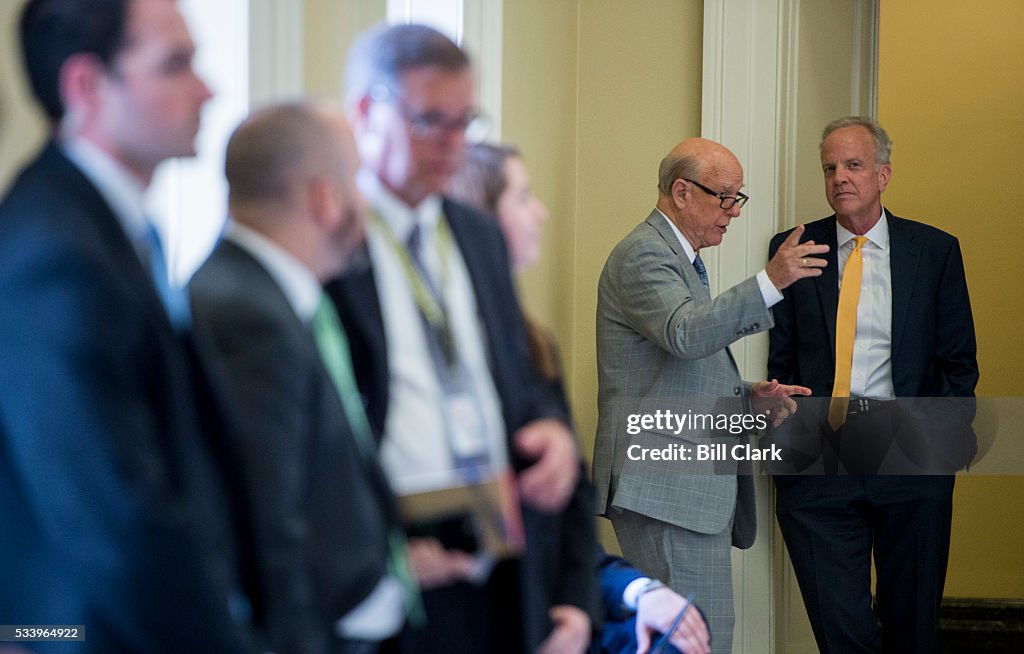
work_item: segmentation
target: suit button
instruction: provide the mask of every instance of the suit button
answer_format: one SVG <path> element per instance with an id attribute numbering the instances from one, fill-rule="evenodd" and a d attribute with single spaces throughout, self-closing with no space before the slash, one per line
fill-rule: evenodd
<path id="1" fill-rule="evenodd" d="M 735 395 L 739 396 L 741 393 L 741 387 L 737 387 L 739 386 L 733 388 L 734 395 Z"/>
<path id="2" fill-rule="evenodd" d="M 755 329 L 759 329 L 760 327 L 759 323 L 755 322 L 753 325 L 754 330 Z"/>

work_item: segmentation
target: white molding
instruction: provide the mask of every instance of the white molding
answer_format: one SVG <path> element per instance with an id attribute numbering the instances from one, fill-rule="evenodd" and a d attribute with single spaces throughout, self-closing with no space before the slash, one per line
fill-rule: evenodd
<path id="1" fill-rule="evenodd" d="M 250 0 L 250 106 L 255 106 L 281 99 L 299 97 L 304 90 L 304 74 L 303 3 L 296 0 Z"/>
<path id="2" fill-rule="evenodd" d="M 778 138 L 780 148 L 779 209 L 775 224 L 776 231 L 781 231 L 791 226 L 785 217 L 794 215 L 797 206 L 796 193 L 797 174 L 796 169 L 797 153 L 796 136 L 798 132 L 799 114 L 798 110 L 800 41 L 799 37 L 800 21 L 800 0 L 784 0 L 780 15 L 780 84 Z"/>
<path id="3" fill-rule="evenodd" d="M 491 129 L 487 140 L 500 141 L 501 137 L 503 30 L 503 0 L 463 0 L 463 20 L 462 43 L 473 58 L 478 72 L 478 100 L 481 108 L 491 120 Z"/>
<path id="4" fill-rule="evenodd" d="M 780 61 L 780 20 L 786 0 L 705 0 L 702 105 L 702 136 L 722 143 L 735 153 L 744 167 L 746 191 L 752 198 L 739 219 L 733 221 L 723 245 L 711 251 L 714 292 L 721 292 L 751 276 L 764 266 L 769 238 L 774 234 L 778 215 L 780 145 L 778 132 Z M 743 374 L 761 378 L 766 346 L 762 339 L 744 339 L 733 348 Z M 754 367 L 745 364 L 751 359 L 758 362 Z"/>
<path id="5" fill-rule="evenodd" d="M 719 293 L 756 274 L 766 264 L 768 240 L 776 231 L 791 226 L 783 219 L 795 210 L 799 75 L 800 7 L 805 0 L 704 0 L 702 136 L 723 143 L 735 153 L 744 167 L 746 191 L 752 198 L 739 219 L 733 221 L 723 245 L 702 255 L 712 275 L 712 293 Z M 756 479 L 758 539 L 753 548 L 733 555 L 735 603 L 737 616 L 734 653 L 792 652 L 788 639 L 793 611 L 804 611 L 795 585 L 791 585 L 783 543 L 774 525 L 773 490 L 766 476 Z M 856 31 L 851 89 L 851 113 L 876 113 L 878 0 L 856 0 L 854 23 L 847 27 Z M 763 333 L 738 341 L 731 348 L 745 380 L 764 379 L 768 336 Z"/>
<path id="6" fill-rule="evenodd" d="M 879 30 L 879 17 L 880 11 L 879 0 L 857 0 L 857 15 L 860 28 L 857 32 L 857 51 L 854 59 L 856 68 L 855 73 L 858 79 L 866 78 L 866 97 L 861 98 L 859 104 L 863 103 L 855 113 L 877 118 L 877 109 Z M 854 89 L 856 97 L 860 97 L 863 87 Z M 867 39 L 864 38 L 865 28 L 868 32 Z"/>
<path id="7" fill-rule="evenodd" d="M 783 78 L 781 48 L 785 0 L 705 0 L 702 97 L 702 136 L 724 144 L 737 155 L 745 170 L 745 189 L 752 199 L 739 218 L 733 221 L 723 245 L 712 250 L 707 258 L 711 272 L 716 294 L 756 274 L 765 264 L 768 242 L 778 224 L 780 139 L 779 120 L 779 81 Z M 757 490 L 757 517 L 760 527 L 757 542 L 748 550 L 734 552 L 733 560 L 736 621 L 734 653 L 775 652 L 773 614 L 775 582 L 771 565 L 775 548 L 770 484 L 766 478 L 755 479 Z M 763 379 L 768 346 L 765 333 L 736 342 L 731 348 L 745 379 Z"/>

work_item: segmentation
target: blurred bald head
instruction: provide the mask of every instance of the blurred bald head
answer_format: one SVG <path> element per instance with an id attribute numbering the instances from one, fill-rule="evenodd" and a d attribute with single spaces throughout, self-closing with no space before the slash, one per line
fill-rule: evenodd
<path id="1" fill-rule="evenodd" d="M 256 111 L 236 129 L 229 142 L 226 155 L 225 172 L 229 186 L 229 206 L 233 219 L 262 233 L 308 264 L 319 277 L 338 273 L 352 251 L 362 243 L 365 223 L 365 204 L 355 184 L 358 161 L 352 133 L 340 108 L 332 104 L 304 102 L 278 104 Z"/>

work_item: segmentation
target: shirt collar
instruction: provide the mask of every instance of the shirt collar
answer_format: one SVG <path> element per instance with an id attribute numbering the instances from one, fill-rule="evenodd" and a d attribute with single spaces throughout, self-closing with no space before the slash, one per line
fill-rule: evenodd
<path id="1" fill-rule="evenodd" d="M 149 229 L 145 215 L 145 186 L 109 154 L 86 139 L 79 137 L 71 137 L 62 141 L 61 146 L 65 155 L 76 165 L 96 188 L 118 218 L 129 237 L 136 243 L 147 242 Z"/>
<path id="2" fill-rule="evenodd" d="M 414 207 L 410 207 L 391 192 L 372 171 L 362 168 L 357 177 L 357 182 L 361 191 L 378 216 L 385 221 L 392 232 L 400 242 L 405 243 L 413 227 L 417 223 L 430 230 L 435 229 L 441 215 L 441 196 L 431 194 Z"/>
<path id="3" fill-rule="evenodd" d="M 871 229 L 863 235 L 868 239 L 868 241 L 877 247 L 882 250 L 887 250 L 889 245 L 889 232 L 886 214 L 884 208 L 881 217 Z M 853 239 L 856 235 L 842 227 L 837 220 L 836 224 L 837 240 L 837 248 L 842 248 L 844 244 Z"/>
<path id="4" fill-rule="evenodd" d="M 303 263 L 266 236 L 242 224 L 230 220 L 224 238 L 240 247 L 254 257 L 267 271 L 277 283 L 300 319 L 305 322 L 311 321 L 321 300 L 322 288 L 313 272 Z"/>
<path id="5" fill-rule="evenodd" d="M 696 253 L 686 237 L 681 232 L 671 219 L 669 219 L 661 210 L 656 208 L 659 214 L 663 216 L 680 242 L 689 261 L 693 263 L 696 257 Z"/>

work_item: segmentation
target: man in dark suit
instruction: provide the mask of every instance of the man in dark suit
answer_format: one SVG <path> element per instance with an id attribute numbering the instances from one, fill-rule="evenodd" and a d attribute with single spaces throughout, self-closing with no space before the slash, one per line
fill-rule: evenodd
<path id="1" fill-rule="evenodd" d="M 873 120 L 853 117 L 834 121 L 825 128 L 820 150 L 827 198 L 836 215 L 806 225 L 799 240 L 829 245 L 824 275 L 792 284 L 774 310 L 775 326 L 770 335 L 769 374 L 784 383 L 809 386 L 823 405 L 816 410 L 808 404 L 789 425 L 804 425 L 791 444 L 825 475 L 777 476 L 777 514 L 820 650 L 824 652 L 934 652 L 937 609 L 942 597 L 948 553 L 954 477 L 910 473 L 935 471 L 932 462 L 921 459 L 921 440 L 947 444 L 933 452 L 951 471 L 970 462 L 972 405 L 942 398 L 972 398 L 978 378 L 974 329 L 961 252 L 956 238 L 933 227 L 897 217 L 882 208 L 881 195 L 891 178 L 891 140 Z M 944 412 L 943 424 L 922 431 L 913 424 L 928 417 L 907 413 L 904 398 L 930 398 L 927 413 Z M 870 587 L 872 555 L 877 575 L 874 613 Z M 785 232 L 773 238 L 770 254 L 787 245 Z M 906 474 L 875 475 L 879 470 Z"/>
<path id="2" fill-rule="evenodd" d="M 53 138 L 21 174 L 0 207 L 0 359 L 0 591 L 0 615 L 7 624 L 84 624 L 86 642 L 74 644 L 78 652 L 251 651 L 243 627 L 246 602 L 238 592 L 238 556 L 243 549 L 234 527 L 233 483 L 218 462 L 218 412 L 188 335 L 187 306 L 169 285 L 159 242 L 142 212 L 143 196 L 156 166 L 167 157 L 192 155 L 200 108 L 211 94 L 191 68 L 194 46 L 182 16 L 170 0 L 31 0 L 24 9 L 20 25 L 26 68 L 34 92 L 52 122 Z M 65 645 L 32 644 L 41 651 Z"/>
<path id="3" fill-rule="evenodd" d="M 359 164 L 351 134 L 340 110 L 304 102 L 270 107 L 254 114 L 237 129 L 228 144 L 226 162 L 231 220 L 224 239 L 189 284 L 195 325 L 209 330 L 236 397 L 245 408 L 244 421 L 230 449 L 245 469 L 247 500 L 255 527 L 258 591 L 254 601 L 256 627 L 266 635 L 269 648 L 277 653 L 370 652 L 373 644 L 396 634 L 406 619 L 405 592 L 399 579 L 387 574 L 390 532 L 397 527 L 397 516 L 386 480 L 378 464 L 372 434 L 357 431 L 366 420 L 359 403 L 345 405 L 346 392 L 356 392 L 331 376 L 351 371 L 350 361 L 339 361 L 345 369 L 329 372 L 322 357 L 325 349 L 344 342 L 340 331 L 331 330 L 333 306 L 321 290 L 320 282 L 339 273 L 364 239 L 365 206 L 353 180 Z M 342 350 L 334 358 L 348 357 Z"/>
<path id="4" fill-rule="evenodd" d="M 522 319 L 511 280 L 505 243 L 495 222 L 440 195 L 461 164 L 468 132 L 476 125 L 473 76 L 467 55 L 438 31 L 415 24 L 373 29 L 362 36 L 350 52 L 346 100 L 365 168 L 358 181 L 373 210 L 367 241 L 370 266 L 350 272 L 328 286 L 353 341 L 353 358 L 372 422 L 381 434 L 381 460 L 397 494 L 405 495 L 463 486 L 514 468 L 528 537 L 521 584 L 514 564 L 500 563 L 490 575 L 480 571 L 472 537 L 457 527 L 462 521 L 415 525 L 420 536 L 409 541 L 414 565 L 425 587 L 426 628 L 405 633 L 402 646 L 411 652 L 533 651 L 554 627 L 571 630 L 587 641 L 593 575 L 592 536 L 560 559 L 563 566 L 577 566 L 592 583 L 556 589 L 543 581 L 552 534 L 542 532 L 543 515 L 561 511 L 576 486 L 580 458 L 564 410 L 531 370 Z M 592 520 L 584 516 L 576 524 L 592 531 Z"/>

